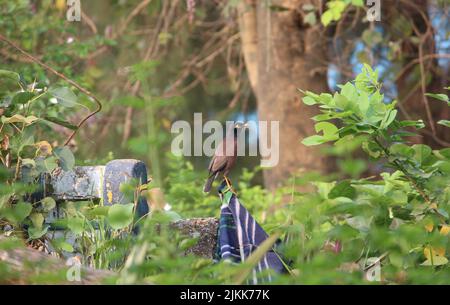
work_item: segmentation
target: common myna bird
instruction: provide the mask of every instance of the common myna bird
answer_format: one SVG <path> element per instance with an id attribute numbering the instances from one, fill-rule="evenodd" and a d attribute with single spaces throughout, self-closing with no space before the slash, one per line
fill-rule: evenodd
<path id="1" fill-rule="evenodd" d="M 221 174 L 222 174 L 228 187 L 231 189 L 231 182 L 227 176 L 234 165 L 236 161 L 237 155 L 237 137 L 239 132 L 248 125 L 241 122 L 236 122 L 232 128 L 228 131 L 226 135 L 222 141 L 217 147 L 211 161 L 209 165 L 209 175 L 203 190 L 205 193 L 209 193 L 212 185 L 215 179 Z M 227 147 L 232 146 L 232 151 L 229 147 L 230 153 L 227 154 Z"/>

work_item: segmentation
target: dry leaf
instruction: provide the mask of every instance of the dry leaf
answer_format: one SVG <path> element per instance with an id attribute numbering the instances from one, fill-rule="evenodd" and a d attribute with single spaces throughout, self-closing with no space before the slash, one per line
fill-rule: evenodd
<path id="1" fill-rule="evenodd" d="M 440 231 L 440 234 L 446 236 L 450 233 L 450 226 L 448 225 L 443 225 Z"/>
<path id="2" fill-rule="evenodd" d="M 434 224 L 432 223 L 427 224 L 425 226 L 425 230 L 426 228 L 427 232 L 432 232 L 434 228 Z"/>
<path id="3" fill-rule="evenodd" d="M 8 150 L 9 146 L 9 139 L 8 135 L 5 135 L 3 139 L 0 144 L 1 150 L 5 150 L 4 151 Z"/>
<path id="4" fill-rule="evenodd" d="M 38 151 L 37 153 L 42 156 L 48 156 L 52 154 L 52 147 L 49 142 L 45 141 L 42 141 L 35 143 L 35 145 L 38 149 Z"/>
<path id="5" fill-rule="evenodd" d="M 445 248 L 441 247 L 434 248 L 430 247 L 425 247 L 424 250 L 424 256 L 428 259 L 426 260 L 430 260 L 432 254 L 433 258 L 437 256 L 441 256 L 441 257 L 445 256 Z"/>

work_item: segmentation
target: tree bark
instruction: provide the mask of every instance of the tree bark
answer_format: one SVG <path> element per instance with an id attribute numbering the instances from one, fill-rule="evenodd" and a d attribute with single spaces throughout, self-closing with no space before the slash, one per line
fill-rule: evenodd
<path id="1" fill-rule="evenodd" d="M 300 143 L 302 139 L 315 133 L 311 117 L 317 114 L 317 110 L 302 103 L 298 88 L 318 92 L 329 92 L 326 73 L 327 69 L 326 39 L 322 39 L 323 29 L 320 25 L 312 27 L 304 23 L 299 12 L 303 4 L 312 4 L 319 8 L 321 1 L 296 0 L 273 0 L 271 1 L 246 1 L 239 7 L 240 25 L 241 36 L 243 41 L 243 52 L 250 81 L 256 94 L 259 120 L 272 121 L 279 121 L 280 132 L 279 136 L 280 158 L 277 166 L 264 171 L 264 182 L 266 187 L 273 190 L 295 173 L 301 171 L 311 171 L 328 172 L 331 162 L 320 153 L 319 149 L 306 147 Z"/>

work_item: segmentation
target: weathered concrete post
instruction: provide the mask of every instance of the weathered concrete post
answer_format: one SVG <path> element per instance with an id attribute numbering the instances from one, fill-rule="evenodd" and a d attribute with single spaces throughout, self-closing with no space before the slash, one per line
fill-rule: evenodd
<path id="1" fill-rule="evenodd" d="M 54 171 L 51 176 L 43 179 L 43 191 L 39 193 L 39 200 L 46 196 L 50 196 L 59 201 L 65 200 L 72 201 L 76 201 L 93 200 L 105 205 L 122 204 L 133 202 L 134 198 L 128 198 L 120 191 L 121 185 L 135 179 L 141 184 L 147 183 L 148 176 L 146 166 L 142 161 L 130 159 L 120 159 L 108 162 L 105 166 L 76 166 L 72 171 L 64 171 L 61 169 Z M 217 236 L 218 220 L 215 218 L 198 218 L 196 219 L 188 219 L 177 221 L 172 224 L 173 228 L 191 237 L 198 237 L 198 243 L 186 252 L 207 258 L 212 258 L 215 250 Z M 149 211 L 149 205 L 145 197 L 139 195 L 138 200 L 138 206 L 136 211 L 138 218 L 146 215 Z M 57 207 L 52 214 L 47 217 L 46 222 L 50 224 L 54 219 L 64 216 L 59 214 L 59 210 Z"/>
<path id="2" fill-rule="evenodd" d="M 142 161 L 130 159 L 124 159 L 122 160 L 114 160 L 107 163 L 104 170 L 103 189 L 102 196 L 104 205 L 110 205 L 118 203 L 126 204 L 133 201 L 134 198 L 127 198 L 120 190 L 120 185 L 124 183 L 130 182 L 131 179 L 136 179 L 141 184 L 147 183 L 147 170 L 145 165 Z M 145 215 L 149 212 L 149 207 L 144 196 L 139 196 L 138 199 L 137 212 L 137 216 L 141 217 Z"/>

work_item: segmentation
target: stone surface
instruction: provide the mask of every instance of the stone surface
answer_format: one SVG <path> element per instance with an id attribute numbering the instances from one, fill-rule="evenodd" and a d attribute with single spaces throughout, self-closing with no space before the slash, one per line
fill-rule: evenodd
<path id="1" fill-rule="evenodd" d="M 213 259 L 216 248 L 218 225 L 219 223 L 217 218 L 195 218 L 193 219 L 180 220 L 173 223 L 172 226 L 177 229 L 181 232 L 191 237 L 198 237 L 199 239 L 196 245 L 189 249 L 186 253 L 192 253 L 198 256 Z"/>
<path id="2" fill-rule="evenodd" d="M 53 197 L 56 201 L 71 201 L 92 200 L 103 203 L 105 205 L 130 203 L 134 201 L 133 195 L 129 198 L 125 198 L 125 194 L 121 192 L 121 185 L 126 183 L 135 178 L 142 184 L 147 183 L 147 170 L 145 165 L 142 161 L 131 159 L 119 159 L 108 162 L 105 166 L 76 166 L 70 171 L 65 171 L 59 168 L 53 171 L 51 175 L 47 174 L 41 177 L 41 189 L 37 192 L 32 194 L 30 201 L 36 202 L 47 196 Z M 139 195 L 136 213 L 140 218 L 149 212 L 149 206 L 145 197 Z M 46 218 L 46 223 L 52 223 L 54 220 L 63 216 L 58 205 Z"/>
<path id="3" fill-rule="evenodd" d="M 105 166 L 77 166 L 71 171 L 56 170 L 52 175 L 50 181 L 52 192 L 51 196 L 58 200 L 84 200 L 97 199 L 101 198 L 103 190 L 102 187 Z"/>
<path id="4" fill-rule="evenodd" d="M 104 205 L 109 205 L 119 203 L 128 203 L 133 202 L 134 198 L 127 198 L 120 190 L 122 184 L 130 182 L 132 179 L 136 179 L 141 185 L 147 183 L 147 172 L 145 164 L 141 161 L 132 159 L 119 159 L 108 162 L 105 167 L 104 176 L 103 194 L 102 195 Z M 146 201 L 143 196 L 139 196 L 138 200 L 137 213 L 139 218 L 148 213 L 149 209 Z"/>
<path id="5" fill-rule="evenodd" d="M 86 200 L 102 200 L 104 205 L 110 205 L 118 203 L 128 203 L 133 202 L 134 198 L 127 198 L 121 191 L 121 185 L 131 181 L 133 178 L 138 180 L 141 185 L 147 183 L 147 172 L 145 164 L 141 161 L 132 159 L 120 159 L 108 162 L 105 166 L 76 166 L 72 171 L 65 171 L 60 168 L 56 169 L 49 178 L 43 178 L 43 187 L 44 191 L 35 194 L 35 202 L 41 199 L 45 196 L 50 196 L 57 200 L 69 200 L 73 201 Z M 141 217 L 149 212 L 149 207 L 144 196 L 139 196 L 137 212 L 138 216 Z"/>

